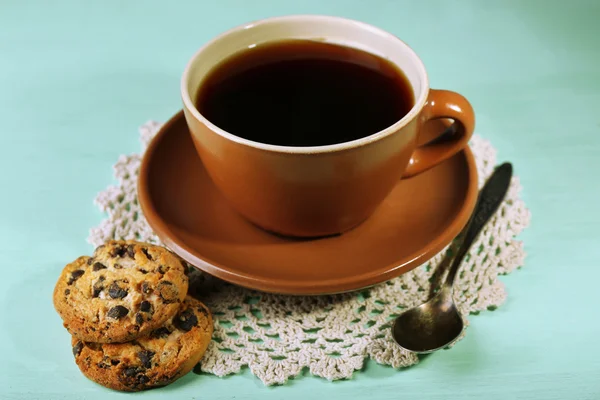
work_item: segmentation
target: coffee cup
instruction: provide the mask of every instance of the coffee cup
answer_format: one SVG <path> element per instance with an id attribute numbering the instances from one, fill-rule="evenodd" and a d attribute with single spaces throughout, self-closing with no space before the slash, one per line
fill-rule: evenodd
<path id="1" fill-rule="evenodd" d="M 415 52 L 399 38 L 379 28 L 357 21 L 337 17 L 313 15 L 293 15 L 265 19 L 234 28 L 209 41 L 192 56 L 182 76 L 181 89 L 185 117 L 197 152 L 209 176 L 230 206 L 252 223 L 270 232 L 292 237 L 317 237 L 344 233 L 368 219 L 400 180 L 422 173 L 453 156 L 467 146 L 474 129 L 474 115 L 471 105 L 462 95 L 451 91 L 431 89 L 424 65 Z M 300 40 L 338 45 L 366 52 L 386 60 L 405 75 L 414 103 L 404 115 L 384 128 L 360 138 L 325 145 L 281 145 L 252 140 L 220 127 L 200 111 L 195 100 L 210 74 L 223 65 L 223 61 L 243 51 L 269 42 Z M 427 121 L 443 118 L 454 119 L 456 128 L 451 136 L 428 137 L 423 128 Z M 286 124 L 281 126 L 281 136 L 286 134 Z"/>

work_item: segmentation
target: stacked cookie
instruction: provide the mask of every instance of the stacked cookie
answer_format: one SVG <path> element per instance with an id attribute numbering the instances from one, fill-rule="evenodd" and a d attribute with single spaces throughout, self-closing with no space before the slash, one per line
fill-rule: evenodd
<path id="1" fill-rule="evenodd" d="M 211 338 L 213 327 L 211 314 L 204 304 L 187 295 L 188 289 L 187 269 L 180 259 L 164 248 L 131 241 L 111 241 L 97 248 L 92 257 L 80 257 L 65 267 L 55 287 L 53 299 L 55 308 L 61 317 L 65 327 L 72 335 L 72 347 L 76 362 L 83 374 L 93 381 L 115 390 L 136 391 L 169 384 L 189 372 L 204 354 Z"/>

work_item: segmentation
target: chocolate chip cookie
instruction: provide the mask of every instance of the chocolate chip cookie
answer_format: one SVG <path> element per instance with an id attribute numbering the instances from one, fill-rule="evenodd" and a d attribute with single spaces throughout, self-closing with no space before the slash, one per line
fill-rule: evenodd
<path id="1" fill-rule="evenodd" d="M 154 330 L 148 335 L 127 343 L 118 343 L 106 344 L 84 342 L 76 338 L 72 339 L 73 352 L 77 364 L 84 375 L 90 379 L 108 388 L 124 391 L 137 391 L 169 384 L 191 371 L 203 356 L 211 339 L 213 328 L 212 316 L 204 304 L 188 296 L 182 305 L 178 313 L 161 327 Z"/>
<path id="2" fill-rule="evenodd" d="M 188 286 L 187 270 L 179 258 L 164 248 L 131 241 L 111 241 L 96 249 L 92 257 L 80 257 L 65 267 L 55 287 L 53 299 L 55 308 L 60 315 L 67 330 L 78 340 L 101 343 L 120 343 L 142 336 L 159 327 L 176 314 L 187 294 Z"/>

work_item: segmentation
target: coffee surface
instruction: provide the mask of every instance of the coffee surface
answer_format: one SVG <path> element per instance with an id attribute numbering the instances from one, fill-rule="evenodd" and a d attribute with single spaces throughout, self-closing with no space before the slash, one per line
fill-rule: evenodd
<path id="1" fill-rule="evenodd" d="M 364 51 L 340 45 L 308 40 L 288 40 L 261 44 L 233 55 L 216 66 L 201 83 L 195 102 L 197 109 L 213 124 L 231 134 L 260 143 L 288 146 L 323 146 L 351 141 L 374 134 L 396 123 L 410 111 L 414 104 L 413 91 L 403 72 L 390 62 L 380 57 Z"/>

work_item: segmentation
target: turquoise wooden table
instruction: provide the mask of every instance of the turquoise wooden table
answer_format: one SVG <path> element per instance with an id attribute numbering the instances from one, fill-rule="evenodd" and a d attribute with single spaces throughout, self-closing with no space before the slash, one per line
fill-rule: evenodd
<path id="1" fill-rule="evenodd" d="M 94 399 L 135 397 L 193 399 L 296 399 L 317 398 L 424 399 L 600 399 L 600 303 L 595 292 L 600 282 L 600 178 L 600 1 L 557 1 L 551 0 L 485 1 L 307 0 L 300 2 L 270 0 L 177 1 L 4 1 L 0 2 L 0 399 Z M 179 77 L 187 60 L 203 42 L 228 28 L 253 19 L 292 13 L 320 13 L 351 17 L 380 26 L 407 41 L 425 61 L 433 87 L 458 90 L 472 101 L 478 118 L 477 132 L 497 146 L 499 160 L 512 160 L 524 187 L 523 197 L 532 212 L 532 223 L 522 236 L 528 255 L 524 268 L 504 278 L 510 297 L 500 309 L 472 317 L 467 337 L 453 349 L 432 355 L 415 367 L 400 371 L 370 363 L 350 381 L 332 382 L 305 375 L 284 386 L 267 388 L 248 372 L 227 378 L 190 374 L 170 387 L 135 395 L 111 392 L 83 378 L 73 361 L 68 336 L 52 306 L 50 293 L 64 263 L 92 250 L 85 240 L 89 229 L 103 218 L 91 201 L 112 179 L 112 165 L 119 154 L 139 151 L 137 127 L 151 118 L 162 122 L 180 108 Z"/>

